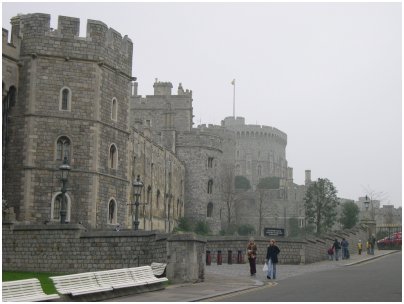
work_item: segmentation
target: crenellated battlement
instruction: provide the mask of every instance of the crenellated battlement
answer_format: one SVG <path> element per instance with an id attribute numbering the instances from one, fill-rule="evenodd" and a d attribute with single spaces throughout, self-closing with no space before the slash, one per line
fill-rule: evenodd
<path id="1" fill-rule="evenodd" d="M 232 130 L 235 132 L 238 138 L 265 138 L 278 140 L 282 142 L 286 145 L 287 141 L 287 134 L 283 132 L 276 128 L 269 126 L 250 124 L 246 125 L 243 117 L 236 117 L 238 118 L 230 117 L 226 117 L 222 122 L 222 126 L 223 126 Z"/>
<path id="2" fill-rule="evenodd" d="M 86 60 L 95 61 L 101 65 L 106 65 L 131 77 L 132 71 L 133 42 L 126 36 L 122 37 L 117 31 L 100 21 L 92 20 L 88 20 L 87 25 L 87 33 L 86 37 L 79 37 L 80 23 L 80 19 L 72 17 L 62 16 L 58 16 L 58 28 L 53 30 L 50 26 L 51 16 L 48 14 L 37 13 L 33 14 L 20 15 L 12 18 L 12 40 L 16 37 L 22 41 L 21 50 L 21 56 L 25 56 L 35 54 L 37 57 L 42 55 L 68 58 L 70 60 Z"/>

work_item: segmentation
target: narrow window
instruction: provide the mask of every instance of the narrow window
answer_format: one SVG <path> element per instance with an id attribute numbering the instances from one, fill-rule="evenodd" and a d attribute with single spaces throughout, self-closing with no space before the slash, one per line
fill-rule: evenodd
<path id="1" fill-rule="evenodd" d="M 208 157 L 208 168 L 212 168 L 213 166 L 213 157 Z"/>
<path id="2" fill-rule="evenodd" d="M 53 220 L 60 220 L 60 213 L 62 201 L 62 194 L 58 194 L 54 201 L 53 208 Z"/>
<path id="3" fill-rule="evenodd" d="M 113 169 L 117 169 L 118 153 L 116 146 L 114 145 L 115 144 L 111 145 L 109 153 L 109 167 Z"/>
<path id="4" fill-rule="evenodd" d="M 65 87 L 61 89 L 59 99 L 59 110 L 66 111 L 70 111 L 71 109 L 71 91 L 69 88 Z"/>
<path id="5" fill-rule="evenodd" d="M 213 203 L 211 202 L 209 202 L 207 206 L 207 217 L 212 217 L 213 211 Z"/>
<path id="6" fill-rule="evenodd" d="M 118 108 L 117 99 L 115 98 L 112 99 L 111 117 L 112 120 L 117 121 L 117 116 Z"/>
<path id="7" fill-rule="evenodd" d="M 213 186 L 213 182 L 214 181 L 210 180 L 208 182 L 208 188 L 207 192 L 208 194 L 212 194 Z"/>
<path id="8" fill-rule="evenodd" d="M 159 189 L 158 191 L 157 189 L 156 200 L 156 206 L 157 210 L 159 207 L 160 193 Z"/>
<path id="9" fill-rule="evenodd" d="M 70 148 L 71 144 L 69 138 L 65 136 L 63 136 L 58 138 L 57 143 L 56 160 L 64 160 L 64 157 L 67 157 L 68 160 L 70 160 Z"/>
<path id="10" fill-rule="evenodd" d="M 57 192 L 53 197 L 51 204 L 51 221 L 57 222 L 60 221 L 60 212 L 62 209 L 63 200 L 63 196 L 61 192 Z M 66 213 L 66 222 L 70 222 L 70 211 L 71 201 L 69 196 L 66 192 L 65 197 L 64 206 Z"/>
<path id="11" fill-rule="evenodd" d="M 258 176 L 261 176 L 262 174 L 261 170 L 262 171 L 261 165 L 259 165 L 257 169 Z"/>
<path id="12" fill-rule="evenodd" d="M 109 202 L 108 207 L 108 224 L 116 224 L 117 222 L 117 210 L 116 201 L 113 199 L 112 198 Z"/>

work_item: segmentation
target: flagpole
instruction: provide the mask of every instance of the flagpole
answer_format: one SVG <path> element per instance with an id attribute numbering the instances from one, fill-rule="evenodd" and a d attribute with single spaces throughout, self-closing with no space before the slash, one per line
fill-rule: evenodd
<path id="1" fill-rule="evenodd" d="M 234 78 L 232 82 L 233 86 L 233 118 L 235 118 L 235 80 Z"/>

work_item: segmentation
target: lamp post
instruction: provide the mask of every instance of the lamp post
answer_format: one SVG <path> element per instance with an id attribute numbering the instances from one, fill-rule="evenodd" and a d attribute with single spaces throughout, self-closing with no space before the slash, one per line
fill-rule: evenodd
<path id="1" fill-rule="evenodd" d="M 366 224 L 368 228 L 368 236 L 369 238 L 372 237 L 375 232 L 376 228 L 376 224 L 373 217 L 369 216 L 368 211 L 369 213 L 369 206 L 372 201 L 366 194 L 364 204 L 366 211 L 366 215 L 363 221 Z"/>
<path id="2" fill-rule="evenodd" d="M 61 206 L 60 213 L 60 223 L 65 225 L 66 221 L 66 213 L 67 215 L 66 206 L 66 196 L 65 194 L 67 190 L 67 187 L 66 189 L 69 173 L 71 169 L 67 162 L 67 157 L 64 157 L 64 159 L 63 163 L 59 168 L 60 172 L 61 170 L 61 175 L 60 179 L 62 182 L 62 186 L 61 190 L 62 196 Z"/>
<path id="3" fill-rule="evenodd" d="M 136 180 L 133 181 L 132 185 L 134 189 L 134 197 L 135 203 L 134 201 L 135 209 L 135 219 L 133 223 L 134 229 L 134 230 L 138 230 L 139 224 L 138 215 L 139 209 L 138 211 L 140 202 L 139 201 L 141 195 L 142 187 L 143 189 L 143 184 L 140 180 L 140 175 L 138 175 Z M 132 218 L 133 216 L 133 207 L 132 209 Z"/>

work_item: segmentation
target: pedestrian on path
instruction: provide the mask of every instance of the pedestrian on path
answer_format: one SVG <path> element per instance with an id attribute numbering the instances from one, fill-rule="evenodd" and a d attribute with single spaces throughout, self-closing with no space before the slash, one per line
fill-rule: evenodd
<path id="1" fill-rule="evenodd" d="M 332 261 L 333 259 L 334 252 L 332 247 L 330 247 L 327 252 L 329 257 L 329 260 Z"/>
<path id="2" fill-rule="evenodd" d="M 349 253 L 348 248 L 349 244 L 347 240 L 344 237 L 341 242 L 342 252 L 342 259 L 348 259 L 349 257 Z"/>
<path id="3" fill-rule="evenodd" d="M 276 243 L 274 239 L 269 240 L 269 245 L 267 249 L 267 253 L 266 257 L 268 265 L 268 269 L 267 276 L 268 279 L 276 279 L 276 265 L 278 262 L 278 254 L 280 253 L 280 249 L 276 246 Z"/>
<path id="4" fill-rule="evenodd" d="M 371 244 L 370 246 L 370 242 L 369 239 L 366 243 L 367 254 L 369 255 L 370 253 L 371 248 L 370 250 L 370 248 Z"/>
<path id="5" fill-rule="evenodd" d="M 338 261 L 339 257 L 339 253 L 341 249 L 341 247 L 339 242 L 336 238 L 333 244 L 333 247 L 332 247 L 335 253 L 335 260 Z"/>
<path id="6" fill-rule="evenodd" d="M 362 243 L 360 239 L 357 245 L 358 250 L 358 254 L 361 255 L 362 249 Z"/>
<path id="7" fill-rule="evenodd" d="M 247 254 L 249 262 L 250 268 L 250 272 L 251 276 L 255 275 L 256 273 L 256 261 L 257 247 L 253 239 L 250 239 L 250 240 L 247 247 Z"/>

